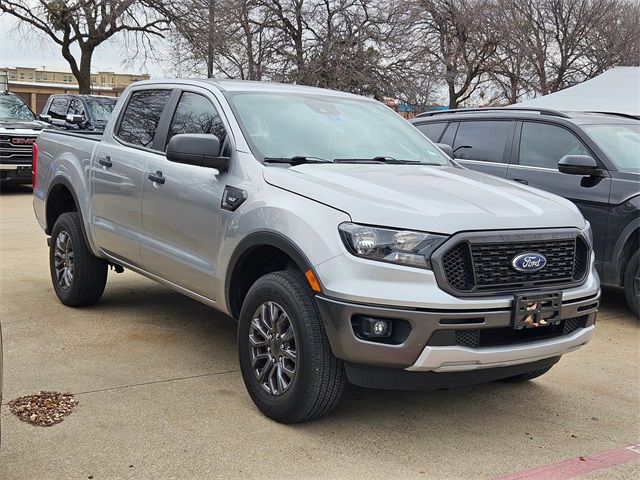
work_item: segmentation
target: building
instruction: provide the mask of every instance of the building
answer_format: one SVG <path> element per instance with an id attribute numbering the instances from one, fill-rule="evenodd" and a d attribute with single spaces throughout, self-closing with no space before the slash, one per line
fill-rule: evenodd
<path id="1" fill-rule="evenodd" d="M 70 70 L 62 68 L 48 68 L 44 66 L 40 68 L 24 67 L 0 68 L 0 73 L 5 73 L 8 85 L 8 90 L 18 95 L 28 103 L 34 112 L 39 113 L 51 94 L 64 93 L 78 93 L 78 82 Z M 148 74 L 137 74 L 117 73 L 110 71 L 99 71 L 91 74 L 91 93 L 96 95 L 119 96 L 126 86 L 136 81 L 150 79 Z"/>

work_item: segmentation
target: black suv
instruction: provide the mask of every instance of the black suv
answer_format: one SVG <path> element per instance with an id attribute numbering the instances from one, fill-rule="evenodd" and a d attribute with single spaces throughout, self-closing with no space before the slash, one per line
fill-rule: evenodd
<path id="1" fill-rule="evenodd" d="M 639 319 L 640 278 L 640 119 L 626 115 L 582 112 L 562 112 L 540 109 L 488 108 L 440 111 L 421 114 L 410 121 L 424 134 L 438 144 L 459 163 L 470 169 L 502 177 L 558 194 L 574 202 L 592 226 L 597 269 L 603 284 L 624 287 L 627 300 L 632 311 Z"/>

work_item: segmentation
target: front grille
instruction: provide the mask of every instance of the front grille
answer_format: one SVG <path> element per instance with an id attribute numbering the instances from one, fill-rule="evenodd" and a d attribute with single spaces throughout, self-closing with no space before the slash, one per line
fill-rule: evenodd
<path id="1" fill-rule="evenodd" d="M 27 135 L 23 134 L 20 135 L 2 134 L 0 136 L 0 163 L 21 163 L 30 164 L 32 159 L 32 154 L 33 148 L 32 144 L 16 144 L 12 143 L 12 139 L 19 139 L 22 141 L 29 140 L 35 140 L 36 136 L 31 134 Z"/>
<path id="2" fill-rule="evenodd" d="M 476 293 L 510 291 L 558 285 L 568 285 L 578 283 L 584 279 L 588 269 L 589 247 L 583 238 L 577 235 L 572 238 L 567 238 L 548 240 L 524 241 L 476 242 L 464 239 L 455 244 L 440 257 L 446 285 L 456 293 Z M 512 259 L 518 255 L 527 252 L 536 252 L 546 257 L 546 266 L 537 272 L 518 272 L 512 266 Z"/>
<path id="3" fill-rule="evenodd" d="M 580 328 L 585 327 L 588 314 L 578 317 L 568 318 L 555 325 L 517 330 L 510 326 L 506 327 L 475 329 L 457 329 L 452 331 L 456 333 L 451 336 L 452 330 L 439 330 L 433 333 L 427 345 L 442 346 L 457 346 L 471 348 L 491 347 L 518 344 L 554 338 L 569 334 Z"/>

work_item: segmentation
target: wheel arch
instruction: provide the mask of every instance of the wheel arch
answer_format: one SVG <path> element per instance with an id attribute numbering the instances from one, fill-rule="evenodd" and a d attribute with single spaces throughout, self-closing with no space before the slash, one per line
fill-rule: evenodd
<path id="1" fill-rule="evenodd" d="M 611 266 L 611 274 L 605 279 L 607 283 L 612 283 L 619 286 L 623 284 L 625 268 L 634 252 L 640 249 L 640 217 L 630 222 L 620 235 L 613 250 Z"/>
<path id="2" fill-rule="evenodd" d="M 311 268 L 311 264 L 304 253 L 292 242 L 279 234 L 271 232 L 260 232 L 249 235 L 238 244 L 229 262 L 225 280 L 225 298 L 229 313 L 238 320 L 244 299 L 249 289 L 257 279 L 268 273 L 283 270 L 296 270 L 303 274 Z"/>
<path id="3" fill-rule="evenodd" d="M 46 207 L 46 227 L 45 231 L 47 235 L 50 235 L 54 225 L 59 216 L 68 212 L 77 211 L 82 219 L 83 217 L 75 191 L 67 180 L 63 178 L 58 178 L 51 183 L 47 196 Z M 82 227 L 86 237 L 86 233 L 84 230 L 84 222 L 82 222 Z"/>

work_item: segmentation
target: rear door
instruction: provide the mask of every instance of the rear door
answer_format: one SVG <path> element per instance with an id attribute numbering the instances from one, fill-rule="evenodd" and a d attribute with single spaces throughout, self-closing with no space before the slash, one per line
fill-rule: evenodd
<path id="1" fill-rule="evenodd" d="M 575 203 L 592 226 L 594 238 L 596 258 L 603 258 L 607 224 L 608 208 L 611 185 L 611 179 L 608 175 L 604 165 L 599 164 L 607 176 L 596 178 L 561 173 L 556 166 L 558 162 L 564 155 L 588 155 L 598 160 L 594 153 L 579 136 L 566 127 L 541 121 L 522 121 L 516 132 L 514 163 L 509 165 L 507 178 L 560 195 Z"/>
<path id="2" fill-rule="evenodd" d="M 153 152 L 152 148 L 158 124 L 171 93 L 170 89 L 145 89 L 133 91 L 114 129 L 114 135 L 106 134 L 97 150 L 91 163 L 92 177 L 92 223 L 96 240 L 100 248 L 106 253 L 126 264 L 141 266 L 140 241 L 142 229 L 141 202 L 146 164 Z"/>
<path id="3" fill-rule="evenodd" d="M 173 114 L 167 116 L 166 134 L 158 138 L 156 143 L 157 151 L 149 157 L 143 180 L 142 213 L 143 233 L 141 247 L 142 260 L 145 270 L 187 290 L 198 294 L 210 300 L 215 300 L 214 283 L 219 236 L 218 231 L 221 202 L 228 173 L 209 168 L 170 162 L 165 158 L 166 145 L 173 135 L 186 133 L 215 134 L 224 149 L 228 130 L 220 114 L 221 109 L 211 93 L 194 87 L 185 87 L 177 96 Z M 220 152 L 211 152 L 216 156 Z"/>
<path id="4" fill-rule="evenodd" d="M 504 178 L 507 176 L 507 169 L 512 146 L 513 133 L 515 129 L 516 122 L 508 120 L 483 120 L 479 121 L 471 120 L 451 123 L 441 138 L 441 142 L 452 146 L 454 153 L 454 159 L 466 167 L 474 170 Z"/>

